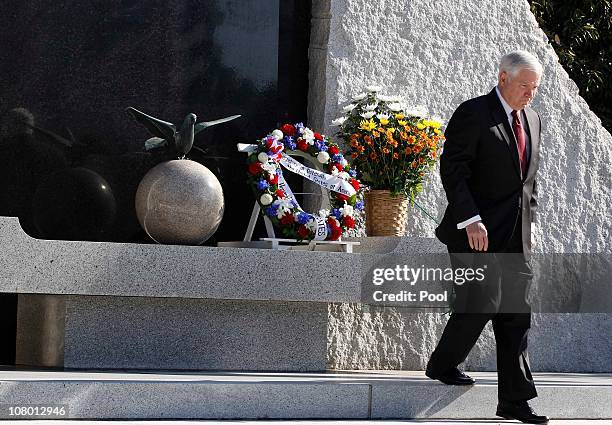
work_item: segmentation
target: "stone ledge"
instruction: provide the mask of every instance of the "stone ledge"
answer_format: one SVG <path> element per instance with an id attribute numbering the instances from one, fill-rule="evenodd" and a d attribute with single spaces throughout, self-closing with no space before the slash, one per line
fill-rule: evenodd
<path id="1" fill-rule="evenodd" d="M 132 296 L 185 298 L 230 299 L 360 303 L 360 285 L 364 264 L 370 264 L 385 253 L 401 253 L 443 252 L 443 245 L 433 239 L 419 238 L 362 238 L 361 253 L 275 251 L 263 249 L 225 248 L 189 246 L 41 240 L 33 239 L 23 232 L 16 218 L 2 217 L 0 221 L 0 249 L 5 253 L 0 259 L 0 292 L 34 294 Z"/>

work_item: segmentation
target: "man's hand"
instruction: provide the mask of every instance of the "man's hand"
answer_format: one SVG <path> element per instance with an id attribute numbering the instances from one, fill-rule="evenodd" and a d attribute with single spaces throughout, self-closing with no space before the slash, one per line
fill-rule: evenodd
<path id="1" fill-rule="evenodd" d="M 471 248 L 478 251 L 488 251 L 488 233 L 486 228 L 482 221 L 478 221 L 467 225 L 466 230 L 470 247 Z"/>

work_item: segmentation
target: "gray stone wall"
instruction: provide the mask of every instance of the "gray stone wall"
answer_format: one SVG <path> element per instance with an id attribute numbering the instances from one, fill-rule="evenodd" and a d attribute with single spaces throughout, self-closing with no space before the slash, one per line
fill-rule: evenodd
<path id="1" fill-rule="evenodd" d="M 530 50 L 544 63 L 544 77 L 533 106 L 542 116 L 543 132 L 539 178 L 540 206 L 537 234 L 539 252 L 611 252 L 612 158 L 612 138 L 578 93 L 577 87 L 560 65 L 557 57 L 530 11 L 526 0 L 384 0 L 373 2 L 358 0 L 313 0 L 313 31 L 328 38 L 326 55 L 322 54 L 319 41 L 316 55 L 311 54 L 311 90 L 309 96 L 309 123 L 331 135 L 335 130 L 330 124 L 341 112 L 340 108 L 367 85 L 376 84 L 385 88 L 385 94 L 402 94 L 409 105 L 423 105 L 431 112 L 447 120 L 462 101 L 489 92 L 496 85 L 498 60 L 504 53 L 517 49 Z M 336 368 L 373 368 L 418 369 L 423 367 L 447 319 L 435 314 L 422 315 L 391 309 L 362 311 L 360 305 L 330 305 L 330 325 L 328 337 L 329 365 Z M 606 314 L 576 315 L 536 314 L 533 318 L 531 341 L 532 362 L 535 370 L 552 371 L 612 371 L 610 348 L 600 341 L 612 332 L 612 318 Z M 436 169 L 429 177 L 417 202 L 437 217 L 442 217 L 446 201 Z M 492 330 L 488 327 L 468 360 L 467 368 L 489 370 L 495 367 Z M 409 235 L 433 237 L 434 223 L 416 208 L 407 224 Z M 551 330 L 556 327 L 568 330 L 563 337 Z M 325 85 L 321 80 L 325 70 Z"/>

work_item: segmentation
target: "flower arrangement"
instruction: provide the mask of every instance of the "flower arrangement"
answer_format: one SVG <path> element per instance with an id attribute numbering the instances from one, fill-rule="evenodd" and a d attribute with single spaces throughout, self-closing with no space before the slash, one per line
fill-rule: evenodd
<path id="1" fill-rule="evenodd" d="M 354 228 L 364 205 L 361 199 L 361 185 L 356 172 L 341 153 L 338 145 L 329 141 L 326 137 L 306 127 L 301 123 L 295 124 L 284 124 L 280 129 L 276 129 L 259 141 L 247 160 L 247 179 L 263 212 L 281 232 L 283 236 L 300 240 L 338 240 L 343 234 L 348 233 Z M 342 193 L 333 190 L 329 190 L 331 211 L 322 210 L 317 214 L 307 213 L 300 207 L 282 176 L 281 163 L 291 161 L 286 155 L 296 155 L 308 158 L 323 172 L 328 172 L 327 177 L 321 173 L 320 178 L 326 178 L 330 186 L 337 185 L 345 188 Z M 288 165 L 306 170 L 304 166 L 294 161 Z"/>
<path id="2" fill-rule="evenodd" d="M 404 194 L 413 202 L 421 190 L 424 177 L 434 165 L 438 157 L 444 137 L 440 128 L 442 124 L 440 119 L 426 117 L 426 112 L 418 107 L 407 111 L 399 97 L 379 94 L 380 86 L 369 86 L 367 91 L 354 97 L 351 103 L 343 108 L 345 115 L 333 121 L 333 125 L 339 126 L 338 136 L 345 142 L 348 152 L 355 166 L 360 170 L 363 183 L 376 190 L 389 190 L 392 195 Z"/>

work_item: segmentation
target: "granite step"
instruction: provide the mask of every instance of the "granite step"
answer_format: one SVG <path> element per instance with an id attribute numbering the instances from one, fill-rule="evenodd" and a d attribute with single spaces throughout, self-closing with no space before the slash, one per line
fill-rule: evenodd
<path id="1" fill-rule="evenodd" d="M 489 372 L 469 373 L 478 381 L 473 387 L 452 387 L 427 379 L 421 371 L 337 371 L 326 373 L 174 372 L 94 371 L 26 371 L 0 370 L 0 419 L 18 419 L 8 416 L 10 406 L 66 406 L 66 419 L 165 420 L 241 419 L 348 419 L 361 420 L 384 419 L 471 420 L 497 423 L 494 414 L 497 390 L 496 374 Z M 535 409 L 556 419 L 612 419 L 612 374 L 593 374 L 541 373 L 534 376 L 540 396 L 532 403 Z"/>

